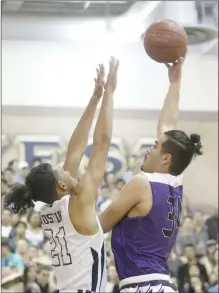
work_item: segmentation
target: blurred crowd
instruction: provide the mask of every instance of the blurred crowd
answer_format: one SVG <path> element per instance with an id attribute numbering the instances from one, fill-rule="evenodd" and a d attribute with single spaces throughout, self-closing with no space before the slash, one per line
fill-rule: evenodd
<path id="1" fill-rule="evenodd" d="M 2 257 L 1 261 L 2 269 L 2 292 L 26 292 L 30 293 L 39 292 L 45 293 L 50 292 L 56 292 L 56 282 L 52 268 L 49 243 L 49 239 L 46 238 L 41 228 L 39 212 L 44 203 L 36 203 L 34 210 L 24 212 L 18 215 L 14 215 L 8 210 L 3 208 L 4 198 L 12 184 L 17 183 L 23 184 L 30 168 L 27 162 L 20 162 L 16 160 L 9 162 L 7 168 L 2 171 L 1 183 L 2 213 Z M 182 205 L 182 219 L 178 237 L 176 244 L 169 257 L 170 273 L 173 281 L 177 284 L 180 293 L 188 293 L 192 292 L 203 293 L 208 293 L 219 292 L 218 281 L 218 211 L 207 214 L 200 210 L 191 210 L 188 199 L 185 195 Z M 98 212 L 103 212 L 107 207 L 117 196 L 119 192 L 127 181 L 131 178 L 139 158 L 133 156 L 129 160 L 129 169 L 119 178 L 111 173 L 106 173 L 101 187 L 99 193 L 99 200 L 97 206 Z M 111 250 L 110 233 L 105 235 L 108 261 L 108 280 L 106 292 L 119 292 L 118 279 L 116 272 L 113 255 Z M 34 159 L 32 167 L 42 163 L 40 159 Z"/>

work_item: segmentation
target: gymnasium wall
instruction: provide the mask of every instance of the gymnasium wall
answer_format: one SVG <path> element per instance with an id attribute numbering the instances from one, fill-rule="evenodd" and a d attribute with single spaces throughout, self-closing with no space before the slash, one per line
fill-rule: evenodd
<path id="1" fill-rule="evenodd" d="M 218 122 L 200 121 L 187 121 L 183 120 L 178 126 L 189 133 L 196 132 L 201 134 L 204 147 L 204 155 L 197 158 L 186 172 L 184 177 L 185 187 L 185 192 L 189 197 L 192 203 L 204 205 L 214 204 L 216 207 L 218 200 Z M 31 117 L 27 115 L 20 116 L 4 114 L 4 110 L 3 108 L 2 130 L 4 134 L 8 134 L 11 141 L 15 135 L 26 134 L 38 134 L 59 135 L 67 143 L 68 140 L 80 116 L 75 113 L 75 110 L 72 116 L 64 117 L 45 116 L 41 115 Z M 113 136 L 123 138 L 131 154 L 132 150 L 132 147 L 138 138 L 142 137 L 149 138 L 155 138 L 156 134 L 156 121 L 153 119 L 149 120 L 145 117 L 138 118 L 136 117 L 131 118 L 121 114 L 115 117 L 114 125 Z M 3 155 L 3 165 L 17 155 L 17 148 L 15 146 Z"/>
<path id="2" fill-rule="evenodd" d="M 101 42 L 95 44 L 90 42 L 75 42 L 63 43 L 43 41 L 3 41 L 2 48 L 2 87 L 3 105 L 26 105 L 76 107 L 81 107 L 85 106 L 93 88 L 93 79 L 95 72 L 95 68 L 98 63 L 103 61 L 107 64 L 108 56 L 113 53 L 120 59 L 120 67 L 118 88 L 116 94 L 115 104 L 118 109 L 140 109 L 155 110 L 160 109 L 168 87 L 167 73 L 165 66 L 156 63 L 149 59 L 144 52 L 143 46 L 140 42 L 120 45 L 118 41 L 108 39 L 108 43 L 101 39 Z M 200 112 L 211 111 L 216 112 L 218 108 L 218 60 L 216 56 L 203 56 L 188 54 L 184 69 L 181 96 L 180 110 Z"/>

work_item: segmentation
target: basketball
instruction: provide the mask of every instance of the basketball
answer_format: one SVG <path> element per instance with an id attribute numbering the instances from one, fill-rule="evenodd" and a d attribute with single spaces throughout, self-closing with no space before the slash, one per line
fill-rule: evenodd
<path id="1" fill-rule="evenodd" d="M 186 31 L 182 26 L 174 21 L 170 20 L 163 20 L 154 23 L 148 27 L 145 33 L 144 38 L 144 47 L 146 52 L 150 58 L 157 62 L 162 63 L 172 63 L 180 58 L 185 56 L 187 49 L 188 40 Z"/>

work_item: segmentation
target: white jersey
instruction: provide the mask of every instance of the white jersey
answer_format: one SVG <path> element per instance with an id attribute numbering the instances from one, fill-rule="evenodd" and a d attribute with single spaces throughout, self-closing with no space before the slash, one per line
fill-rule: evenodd
<path id="1" fill-rule="evenodd" d="M 99 231 L 97 234 L 90 236 L 85 236 L 77 233 L 73 226 L 69 217 L 69 208 L 68 210 L 70 196 L 68 195 L 54 202 L 52 206 L 46 205 L 40 210 L 42 227 L 45 233 L 50 238 L 52 262 L 57 281 L 57 285 L 60 292 L 83 292 L 87 291 L 100 292 L 104 292 L 107 280 L 106 267 L 106 256 L 103 231 L 98 218 L 97 221 L 99 227 Z"/>

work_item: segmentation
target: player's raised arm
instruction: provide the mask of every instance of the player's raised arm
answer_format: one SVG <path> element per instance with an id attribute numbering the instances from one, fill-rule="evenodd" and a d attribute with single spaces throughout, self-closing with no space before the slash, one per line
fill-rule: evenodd
<path id="1" fill-rule="evenodd" d="M 88 142 L 88 138 L 91 127 L 95 114 L 96 109 L 99 101 L 102 96 L 103 92 L 103 87 L 102 83 L 105 74 L 103 65 L 101 63 L 97 70 L 97 76 L 95 80 L 95 86 L 93 94 L 84 112 L 73 133 L 69 142 L 68 146 L 66 159 L 63 168 L 64 170 L 69 171 L 72 177 L 76 178 L 78 169 L 86 148 Z"/>
<path id="2" fill-rule="evenodd" d="M 169 79 L 170 83 L 167 95 L 164 101 L 163 107 L 161 111 L 159 119 L 157 129 L 157 131 L 158 139 L 164 132 L 175 129 L 177 127 L 179 112 L 180 86 L 181 88 L 181 77 L 183 62 L 183 58 L 180 58 L 180 60 L 174 64 L 172 65 L 167 64 Z"/>
<path id="3" fill-rule="evenodd" d="M 111 141 L 113 120 L 113 94 L 116 88 L 117 82 L 117 72 L 119 63 L 115 58 L 111 58 L 109 66 L 109 72 L 107 78 L 106 84 L 101 107 L 99 115 L 94 132 L 93 139 L 93 147 L 89 161 L 87 169 L 80 182 L 79 183 L 79 187 L 80 199 L 85 203 L 89 203 L 93 204 L 96 200 L 97 192 L 102 180 L 106 166 L 107 158 L 110 145 Z"/>

